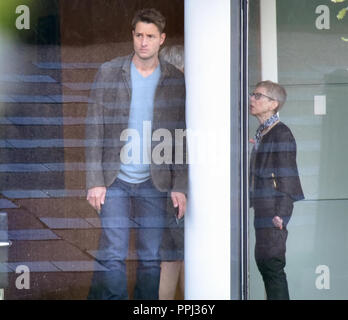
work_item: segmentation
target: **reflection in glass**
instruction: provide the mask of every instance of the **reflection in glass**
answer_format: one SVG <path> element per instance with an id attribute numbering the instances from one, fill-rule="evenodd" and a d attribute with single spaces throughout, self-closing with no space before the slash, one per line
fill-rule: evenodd
<path id="1" fill-rule="evenodd" d="M 287 259 L 286 271 L 291 299 L 347 299 L 345 280 L 347 276 L 347 258 L 341 253 L 347 251 L 346 228 L 348 221 L 345 215 L 348 196 L 347 189 L 346 150 L 340 142 L 346 134 L 346 121 L 348 117 L 346 105 L 348 80 L 347 63 L 347 43 L 340 38 L 346 36 L 347 24 L 346 16 L 340 20 L 335 17 L 345 7 L 344 3 L 324 2 L 318 0 L 294 1 L 279 0 L 272 2 L 276 4 L 276 12 L 271 21 L 260 21 L 260 7 L 267 10 L 268 1 L 250 1 L 249 31 L 250 29 L 249 67 L 250 93 L 254 89 L 257 82 L 261 81 L 262 70 L 268 66 L 261 63 L 260 54 L 262 45 L 267 45 L 267 39 L 260 40 L 260 30 L 276 24 L 276 58 L 266 63 L 277 64 L 278 73 L 273 76 L 286 90 L 288 95 L 286 107 L 279 112 L 280 120 L 290 127 L 297 144 L 297 163 L 305 200 L 295 203 L 292 217 L 287 227 L 289 234 L 287 242 Z M 250 299 L 264 299 L 264 288 L 254 259 L 250 255 Z M 253 137 L 258 125 L 253 117 L 249 122 L 249 134 Z M 255 233 L 251 227 L 249 236 L 251 248 L 255 243 Z"/>
<path id="2" fill-rule="evenodd" d="M 255 259 L 265 285 L 267 300 L 288 300 L 289 296 L 287 280 L 284 270 L 286 262 L 285 256 L 286 248 L 286 242 L 288 234 L 287 225 L 291 217 L 293 208 L 293 201 L 303 200 L 303 194 L 298 174 L 296 159 L 296 143 L 290 129 L 279 120 L 277 113 L 286 101 L 286 92 L 283 87 L 270 81 L 264 81 L 257 84 L 249 103 L 250 114 L 257 118 L 260 124 L 256 132 L 254 143 L 250 159 L 250 205 L 254 210 L 254 223 L 256 240 L 255 249 Z"/>

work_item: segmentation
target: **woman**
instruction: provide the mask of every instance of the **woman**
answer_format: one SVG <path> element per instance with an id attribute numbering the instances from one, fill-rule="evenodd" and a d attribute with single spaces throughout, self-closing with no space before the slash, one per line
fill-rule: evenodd
<path id="1" fill-rule="evenodd" d="M 286 90 L 278 84 L 270 81 L 262 81 L 256 85 L 256 89 L 250 96 L 250 114 L 256 117 L 260 124 L 256 133 L 250 161 L 250 206 L 254 208 L 255 215 L 254 224 L 256 237 L 255 254 L 256 262 L 264 282 L 268 300 L 274 299 L 285 300 L 289 299 L 289 295 L 286 275 L 284 271 L 285 263 L 286 241 L 288 233 L 287 228 L 293 209 L 293 202 L 304 199 L 303 193 L 299 179 L 296 161 L 296 143 L 291 131 L 285 124 L 280 121 L 277 113 L 286 101 Z"/>

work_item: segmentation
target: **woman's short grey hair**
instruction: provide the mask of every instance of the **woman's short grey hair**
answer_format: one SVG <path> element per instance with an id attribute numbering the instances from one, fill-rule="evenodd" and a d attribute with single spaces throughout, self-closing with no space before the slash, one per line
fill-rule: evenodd
<path id="1" fill-rule="evenodd" d="M 274 112 L 278 112 L 280 108 L 284 105 L 286 101 L 287 95 L 285 88 L 279 84 L 271 81 L 268 80 L 257 83 L 256 88 L 262 87 L 266 89 L 267 93 L 267 95 L 275 100 L 279 103 L 277 108 Z"/>
<path id="2" fill-rule="evenodd" d="M 182 71 L 184 71 L 184 46 L 182 45 L 175 45 L 171 46 L 167 46 L 162 49 L 160 53 L 160 56 L 166 61 L 173 65 L 178 69 Z"/>

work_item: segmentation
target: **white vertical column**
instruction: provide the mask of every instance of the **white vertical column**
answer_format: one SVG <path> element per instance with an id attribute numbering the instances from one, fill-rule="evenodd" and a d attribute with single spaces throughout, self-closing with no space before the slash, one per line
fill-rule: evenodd
<path id="1" fill-rule="evenodd" d="M 270 80 L 278 83 L 278 64 L 277 41 L 277 32 L 276 9 L 276 0 L 260 0 L 260 8 L 261 50 L 262 80 Z"/>
<path id="2" fill-rule="evenodd" d="M 185 0 L 185 69 L 187 89 L 187 113 L 188 143 L 190 159 L 190 185 L 188 199 L 188 210 L 185 222 L 185 299 L 230 299 L 230 187 L 230 37 L 230 0 Z"/>

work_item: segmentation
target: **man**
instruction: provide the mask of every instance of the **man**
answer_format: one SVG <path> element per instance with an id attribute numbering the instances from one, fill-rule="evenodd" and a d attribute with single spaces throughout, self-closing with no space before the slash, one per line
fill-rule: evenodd
<path id="1" fill-rule="evenodd" d="M 100 213 L 102 232 L 96 259 L 107 270 L 94 272 L 89 299 L 128 299 L 125 259 L 128 253 L 129 229 L 134 227 L 137 231 L 136 242 L 138 261 L 134 299 L 158 299 L 160 272 L 159 250 L 167 210 L 174 211 L 179 219 L 184 216 L 186 208 L 187 169 L 184 149 L 186 144 L 175 139 L 176 132 L 185 130 L 185 84 L 183 74 L 174 67 L 159 58 L 159 50 L 165 39 L 165 18 L 156 9 L 143 9 L 136 13 L 132 22 L 132 30 L 134 53 L 128 56 L 117 58 L 102 65 L 98 73 L 93 87 L 87 116 L 86 131 L 87 145 L 86 149 L 88 202 Z"/>
<path id="2" fill-rule="evenodd" d="M 268 300 L 289 300 L 289 295 L 287 281 L 284 269 L 286 262 L 286 241 L 288 233 L 287 228 L 293 209 L 293 203 L 304 198 L 297 167 L 296 158 L 296 141 L 290 129 L 280 121 L 277 113 L 286 101 L 286 90 L 278 84 L 270 81 L 262 81 L 257 84 L 255 90 L 250 96 L 250 114 L 256 117 L 260 124 L 256 133 L 250 161 L 250 204 L 254 209 L 255 216 L 254 223 L 256 237 L 255 254 L 255 259 L 265 285 Z"/>

